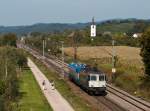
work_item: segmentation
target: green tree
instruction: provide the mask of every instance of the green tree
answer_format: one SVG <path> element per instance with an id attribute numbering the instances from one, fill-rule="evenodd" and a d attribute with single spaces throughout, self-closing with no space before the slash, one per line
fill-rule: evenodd
<path id="1" fill-rule="evenodd" d="M 27 62 L 26 57 L 23 51 L 24 50 L 18 49 L 14 47 L 6 46 L 8 47 L 0 47 L 0 111 L 17 111 L 13 109 L 16 107 L 12 105 L 16 102 L 16 101 L 19 94 L 18 89 L 19 86 L 18 81 L 18 71 L 17 73 L 18 67 L 23 67 Z M 6 71 L 6 66 L 7 68 L 7 74 Z"/>
<path id="2" fill-rule="evenodd" d="M 145 68 L 145 75 L 146 73 L 149 77 L 150 75 L 150 28 L 148 28 L 143 34 L 141 38 L 141 51 L 140 55 L 142 56 L 142 60 L 143 60 Z"/>
<path id="3" fill-rule="evenodd" d="M 16 47 L 17 36 L 16 35 L 12 33 L 7 33 L 9 34 L 6 34 L 0 37 L 0 45 L 3 46 L 5 45 L 10 46 L 15 46 Z"/>

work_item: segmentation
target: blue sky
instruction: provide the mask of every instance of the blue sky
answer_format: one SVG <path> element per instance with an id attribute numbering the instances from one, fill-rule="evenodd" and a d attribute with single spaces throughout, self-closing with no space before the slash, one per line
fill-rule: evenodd
<path id="1" fill-rule="evenodd" d="M 134 18 L 149 19 L 150 15 L 150 8 L 149 3 L 150 5 L 150 0 L 0 0 L 0 25 L 10 26 L 19 25 L 28 25 L 36 23 L 70 23 L 85 22 L 89 22 L 93 16 L 95 17 L 97 21 L 105 20 L 109 19 L 118 18 Z"/>

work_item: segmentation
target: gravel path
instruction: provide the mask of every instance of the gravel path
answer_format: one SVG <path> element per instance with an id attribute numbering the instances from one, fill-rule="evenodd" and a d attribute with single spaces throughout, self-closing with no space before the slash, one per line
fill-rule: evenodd
<path id="1" fill-rule="evenodd" d="M 52 88 L 51 84 L 44 74 L 40 71 L 38 67 L 31 61 L 32 60 L 28 58 L 28 65 L 33 73 L 34 76 L 38 83 L 46 98 L 49 103 L 53 109 L 55 111 L 74 111 L 70 104 L 63 98 L 57 90 Z M 46 90 L 43 89 L 43 87 L 42 83 L 45 79 L 45 86 Z"/>

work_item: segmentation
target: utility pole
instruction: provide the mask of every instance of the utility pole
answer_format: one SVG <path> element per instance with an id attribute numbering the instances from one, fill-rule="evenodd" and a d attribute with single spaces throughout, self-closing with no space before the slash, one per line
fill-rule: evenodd
<path id="1" fill-rule="evenodd" d="M 64 42 L 62 40 L 61 44 L 62 42 L 62 71 L 63 79 L 65 77 L 64 68 Z"/>
<path id="2" fill-rule="evenodd" d="M 46 49 L 47 46 L 47 42 L 46 39 L 44 43 L 46 44 L 44 44 Z"/>
<path id="3" fill-rule="evenodd" d="M 78 40 L 77 39 L 79 35 L 79 32 L 75 32 L 72 38 L 73 39 L 73 43 L 74 55 L 74 62 L 77 62 L 77 44 Z"/>
<path id="4" fill-rule="evenodd" d="M 45 57 L 45 40 L 43 40 L 43 60 Z"/>
<path id="5" fill-rule="evenodd" d="M 5 69 L 5 77 L 7 80 L 8 73 L 7 60 L 6 58 Z"/>
<path id="6" fill-rule="evenodd" d="M 74 61 L 77 62 L 77 47 L 75 42 L 74 47 Z"/>
<path id="7" fill-rule="evenodd" d="M 115 47 L 115 42 L 116 41 L 112 40 L 112 80 L 114 77 L 115 72 L 116 74 L 115 61 L 116 54 L 115 50 L 114 45 Z"/>

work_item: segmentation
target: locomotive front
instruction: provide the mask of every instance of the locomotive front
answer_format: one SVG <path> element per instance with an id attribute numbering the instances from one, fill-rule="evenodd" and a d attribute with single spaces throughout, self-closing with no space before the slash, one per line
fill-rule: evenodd
<path id="1" fill-rule="evenodd" d="M 88 77 L 89 79 L 88 78 L 88 83 L 89 91 L 95 94 L 104 93 L 105 93 L 106 89 L 106 78 L 105 74 L 99 73 L 89 73 Z"/>

